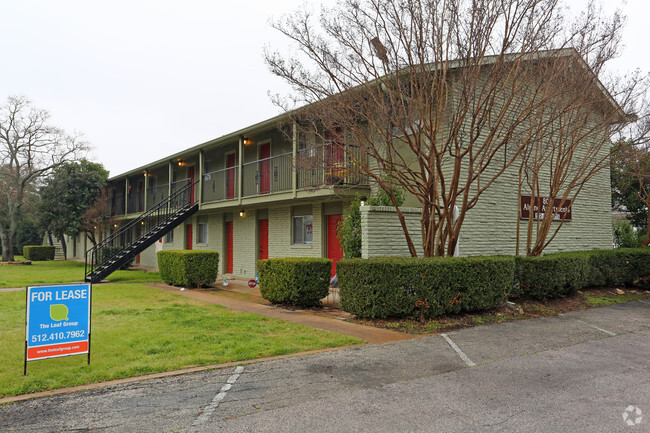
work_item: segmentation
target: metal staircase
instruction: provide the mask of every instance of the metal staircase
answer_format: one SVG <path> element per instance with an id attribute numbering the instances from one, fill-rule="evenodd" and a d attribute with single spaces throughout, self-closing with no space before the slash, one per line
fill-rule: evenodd
<path id="1" fill-rule="evenodd" d="M 109 275 L 132 261 L 137 255 L 150 246 L 181 223 L 198 211 L 198 204 L 195 200 L 195 186 L 198 182 L 190 183 L 189 180 L 187 185 L 173 193 L 167 199 L 162 201 L 136 219 L 132 221 L 86 252 L 85 281 L 95 283 L 99 282 Z"/>

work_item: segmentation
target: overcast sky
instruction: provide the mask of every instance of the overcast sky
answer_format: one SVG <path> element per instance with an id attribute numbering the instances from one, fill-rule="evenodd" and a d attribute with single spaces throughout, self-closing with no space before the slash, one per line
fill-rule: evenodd
<path id="1" fill-rule="evenodd" d="M 46 109 L 52 114 L 52 123 L 69 131 L 82 131 L 94 148 L 91 158 L 104 164 L 113 176 L 279 114 L 279 110 L 270 101 L 268 92 L 286 94 L 289 90 L 279 79 L 271 75 L 263 61 L 263 46 L 286 50 L 289 42 L 267 24 L 270 18 L 278 18 L 302 4 L 302 0 L 203 1 L 117 0 L 106 1 L 80 0 L 0 0 L 0 102 L 10 95 L 26 95 L 38 107 Z M 648 19 L 650 15 L 650 0 L 630 0 L 626 3 L 610 0 L 604 4 L 608 10 L 622 4 L 628 16 L 624 37 L 625 47 L 615 66 L 623 72 L 637 68 L 650 72 Z M 323 0 L 312 4 L 333 4 L 336 0 Z"/>

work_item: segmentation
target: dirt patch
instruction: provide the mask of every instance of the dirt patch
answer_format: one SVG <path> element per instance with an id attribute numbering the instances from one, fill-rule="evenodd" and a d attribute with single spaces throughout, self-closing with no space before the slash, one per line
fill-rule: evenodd
<path id="1" fill-rule="evenodd" d="M 29 260 L 21 260 L 17 261 L 12 261 L 4 262 L 0 262 L 0 266 L 4 266 L 21 265 L 30 265 L 33 263 Z"/>

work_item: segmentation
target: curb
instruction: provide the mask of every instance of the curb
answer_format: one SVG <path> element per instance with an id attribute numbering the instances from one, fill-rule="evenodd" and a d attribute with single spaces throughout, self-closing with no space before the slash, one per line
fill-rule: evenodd
<path id="1" fill-rule="evenodd" d="M 358 347 L 365 346 L 365 344 L 346 346 L 314 350 L 314 351 L 299 352 L 291 354 L 279 355 L 240 361 L 233 361 L 225 363 L 205 366 L 192 367 L 176 370 L 126 378 L 71 387 L 45 391 L 8 397 L 0 398 L 0 406 L 6 404 L 15 403 L 40 398 L 68 394 L 101 388 L 156 379 L 182 375 L 213 370 L 217 370 L 240 365 L 247 365 L 262 362 L 306 356 Z"/>

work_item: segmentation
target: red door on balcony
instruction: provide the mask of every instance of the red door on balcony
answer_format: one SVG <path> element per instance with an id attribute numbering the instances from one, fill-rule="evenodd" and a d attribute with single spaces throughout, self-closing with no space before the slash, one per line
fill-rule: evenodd
<path id="1" fill-rule="evenodd" d="M 190 224 L 186 225 L 186 249 L 188 250 L 192 250 L 193 248 L 192 237 L 193 233 L 192 230 L 192 226 L 193 225 Z"/>
<path id="2" fill-rule="evenodd" d="M 227 258 L 226 259 L 227 266 L 226 269 L 226 273 L 233 274 L 233 243 L 234 245 L 233 238 L 233 222 L 226 222 L 226 254 Z"/>
<path id="3" fill-rule="evenodd" d="M 235 176 L 236 156 L 235 152 L 227 155 L 226 166 L 227 170 L 226 175 L 226 198 L 231 199 L 235 197 Z"/>
<path id="4" fill-rule="evenodd" d="M 188 174 L 189 182 L 192 187 L 190 188 L 189 203 L 194 203 L 194 185 L 193 187 L 195 176 L 195 170 L 194 166 L 189 166 L 188 169 Z"/>
<path id="5" fill-rule="evenodd" d="M 269 241 L 268 232 L 268 219 L 259 220 L 259 236 L 260 248 L 259 259 L 261 260 L 268 259 L 268 239 Z"/>
<path id="6" fill-rule="evenodd" d="M 337 228 L 343 216 L 339 214 L 337 215 L 327 215 L 327 258 L 332 259 L 332 267 L 331 274 L 333 277 L 336 273 L 336 263 L 343 258 L 343 251 L 337 235 Z"/>
<path id="7" fill-rule="evenodd" d="M 270 192 L 270 166 L 271 164 L 269 159 L 271 155 L 270 154 L 270 144 L 268 142 L 260 145 L 260 160 L 263 160 L 259 163 L 260 165 L 260 194 L 265 194 Z"/>

